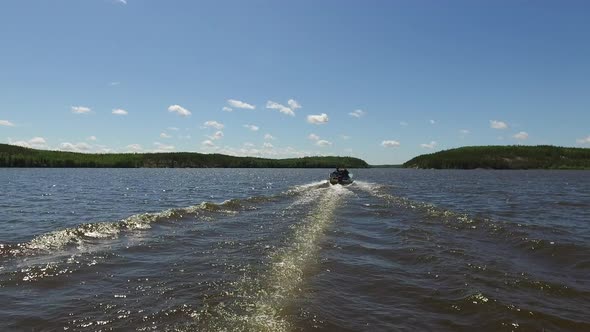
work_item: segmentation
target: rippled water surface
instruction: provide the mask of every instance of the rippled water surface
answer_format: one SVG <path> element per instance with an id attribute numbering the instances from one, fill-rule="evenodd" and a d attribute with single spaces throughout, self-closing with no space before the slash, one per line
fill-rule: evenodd
<path id="1" fill-rule="evenodd" d="M 590 331 L 590 171 L 452 171 L 385 169 L 353 169 L 355 182 L 351 186 L 329 185 L 326 180 L 330 170 L 242 169 L 0 169 L 0 331 L 412 331 L 416 330 L 549 331 Z"/>

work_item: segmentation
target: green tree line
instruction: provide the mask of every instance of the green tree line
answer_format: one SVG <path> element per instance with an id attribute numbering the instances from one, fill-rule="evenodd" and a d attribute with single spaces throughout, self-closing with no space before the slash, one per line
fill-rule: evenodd
<path id="1" fill-rule="evenodd" d="M 453 149 L 417 156 L 402 165 L 407 168 L 461 169 L 485 168 L 490 169 L 590 169 L 590 148 L 577 148 L 561 147 L 542 145 L 544 146 L 473 146 Z"/>
<path id="2" fill-rule="evenodd" d="M 338 167 L 361 168 L 369 167 L 366 162 L 358 158 L 329 156 L 280 159 L 273 159 L 250 157 L 238 157 L 220 154 L 207 154 L 183 152 L 167 153 L 124 153 L 96 154 L 41 150 L 26 148 L 12 145 L 0 144 L 0 167 L 49 167 L 130 168 L 146 167 L 153 168 L 204 168 L 208 167 L 231 168 L 333 168 Z"/>

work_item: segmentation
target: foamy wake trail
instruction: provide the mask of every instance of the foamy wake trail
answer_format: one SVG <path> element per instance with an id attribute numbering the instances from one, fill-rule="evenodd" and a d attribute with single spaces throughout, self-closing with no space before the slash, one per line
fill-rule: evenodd
<path id="1" fill-rule="evenodd" d="M 262 276 L 262 280 L 243 279 L 238 287 L 238 296 L 237 303 L 226 306 L 222 303 L 212 308 L 207 308 L 199 315 L 205 326 L 198 326 L 206 330 L 223 331 L 271 331 L 276 332 L 287 331 L 291 330 L 291 325 L 284 313 L 296 295 L 303 281 L 304 271 L 317 255 L 319 250 L 319 243 L 325 232 L 334 219 L 334 213 L 344 197 L 352 193 L 349 189 L 339 186 L 330 186 L 322 188 L 317 188 L 300 199 L 304 200 L 308 198 L 317 202 L 315 206 L 294 231 L 291 244 L 272 255 L 270 269 Z"/>
<path id="2" fill-rule="evenodd" d="M 182 208 L 165 210 L 160 212 L 137 214 L 118 221 L 110 222 L 87 223 L 74 227 L 62 229 L 39 235 L 27 242 L 14 245 L 9 247 L 5 245 L 0 245 L 0 249 L 4 249 L 2 253 L 7 253 L 12 256 L 31 255 L 59 250 L 64 248 L 69 245 L 82 245 L 86 240 L 101 239 L 112 239 L 118 237 L 120 233 L 128 231 L 148 229 L 151 228 L 151 224 L 161 220 L 168 220 L 176 218 L 181 218 L 186 215 L 195 214 L 204 211 L 230 211 L 240 204 L 233 200 L 229 200 L 219 204 L 204 202 L 198 205 Z"/>
<path id="3" fill-rule="evenodd" d="M 82 245 L 85 241 L 99 239 L 111 239 L 116 238 L 122 233 L 135 230 L 142 230 L 151 228 L 151 224 L 162 220 L 179 219 L 186 215 L 196 215 L 202 212 L 224 212 L 235 213 L 246 205 L 251 205 L 273 200 L 276 196 L 261 196 L 242 199 L 235 199 L 227 200 L 221 203 L 204 202 L 200 204 L 183 208 L 170 209 L 159 212 L 138 214 L 116 221 L 99 222 L 82 224 L 77 226 L 53 231 L 39 235 L 27 242 L 15 244 L 0 244 L 0 256 L 12 256 L 33 255 L 50 252 L 62 249 L 70 245 Z M 301 195 L 305 198 L 311 190 L 327 184 L 326 180 L 296 186 L 277 196 Z"/>
<path id="4" fill-rule="evenodd" d="M 388 193 L 384 192 L 385 187 L 374 183 L 364 182 L 359 182 L 356 187 L 374 196 L 382 199 L 388 203 L 393 204 L 398 207 L 409 209 L 414 209 L 431 217 L 441 220 L 446 224 L 462 225 L 469 228 L 477 228 L 474 224 L 476 220 L 470 217 L 468 214 L 449 210 L 430 203 L 413 201 L 405 197 L 395 196 Z M 489 220 L 484 220 L 491 228 L 495 229 L 501 227 L 494 223 L 488 223 Z"/>

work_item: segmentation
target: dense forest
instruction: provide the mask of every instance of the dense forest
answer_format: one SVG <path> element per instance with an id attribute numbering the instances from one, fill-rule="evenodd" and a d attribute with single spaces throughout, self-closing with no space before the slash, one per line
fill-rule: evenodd
<path id="1" fill-rule="evenodd" d="M 551 146 L 475 146 L 457 148 L 419 156 L 407 161 L 403 166 L 409 168 L 459 169 L 473 169 L 477 168 L 498 169 L 590 169 L 590 149 L 584 148 L 570 148 Z"/>
<path id="2" fill-rule="evenodd" d="M 368 167 L 367 163 L 361 159 L 350 157 L 337 157 L 331 156 L 282 159 L 270 159 L 250 157 L 238 157 L 220 154 L 205 154 L 184 152 L 172 153 L 147 153 L 93 154 L 55 151 L 39 150 L 4 144 L 0 144 L 0 167 L 106 167 L 123 168 L 156 167 L 165 168 L 169 167 L 182 168 L 190 167 L 195 168 L 215 167 L 224 168 L 333 168 L 337 167 L 360 168 Z"/>

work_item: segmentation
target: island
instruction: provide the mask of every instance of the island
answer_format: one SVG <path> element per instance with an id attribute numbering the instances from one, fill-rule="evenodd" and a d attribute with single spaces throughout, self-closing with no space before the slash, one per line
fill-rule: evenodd
<path id="1" fill-rule="evenodd" d="M 544 145 L 536 146 L 525 146 L 517 145 L 515 146 L 474 146 L 462 147 L 418 156 L 402 164 L 406 168 L 435 169 L 474 169 L 478 168 L 491 169 L 590 169 L 590 149 L 584 148 L 561 147 Z"/>
<path id="2" fill-rule="evenodd" d="M 207 154 L 188 152 L 149 153 L 115 153 L 99 154 L 41 150 L 6 144 L 0 144 L 0 167 L 55 167 L 106 168 L 240 168 L 334 168 L 338 167 L 357 168 L 366 168 L 370 166 L 362 159 L 351 157 L 325 156 L 279 159 L 273 159 L 250 157 L 239 157 L 221 154 Z"/>

